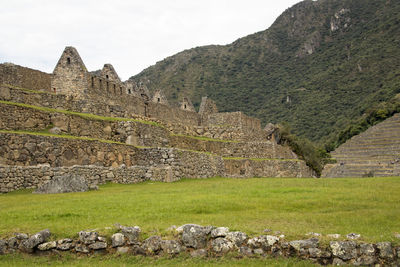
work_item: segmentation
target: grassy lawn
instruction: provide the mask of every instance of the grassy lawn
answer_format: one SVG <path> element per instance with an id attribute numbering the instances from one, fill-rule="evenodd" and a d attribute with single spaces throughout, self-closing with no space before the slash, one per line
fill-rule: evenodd
<path id="1" fill-rule="evenodd" d="M 131 226 L 139 225 L 146 235 L 159 234 L 167 234 L 167 228 L 173 225 L 181 225 L 187 223 L 194 223 L 205 225 L 226 226 L 233 230 L 243 231 L 250 235 L 262 234 L 265 228 L 283 232 L 288 239 L 303 238 L 307 232 L 316 232 L 324 234 L 337 233 L 344 235 L 353 232 L 361 234 L 365 241 L 390 241 L 395 242 L 394 233 L 400 231 L 400 177 L 393 178 L 331 179 L 285 179 L 271 178 L 237 179 L 219 178 L 195 180 L 184 180 L 173 183 L 162 183 L 152 182 L 130 185 L 106 184 L 97 191 L 50 195 L 37 195 L 27 191 L 21 191 L 0 195 L 0 236 L 4 237 L 15 232 L 25 232 L 32 233 L 47 228 L 51 229 L 54 238 L 73 237 L 80 230 L 96 228 L 101 233 L 110 234 L 115 223 Z"/>

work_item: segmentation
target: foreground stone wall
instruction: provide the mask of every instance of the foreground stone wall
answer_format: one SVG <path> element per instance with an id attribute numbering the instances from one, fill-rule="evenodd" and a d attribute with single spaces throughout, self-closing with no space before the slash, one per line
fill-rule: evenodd
<path id="1" fill-rule="evenodd" d="M 7 84 L 30 89 L 37 90 L 42 90 L 51 91 L 51 74 L 46 73 L 36 70 L 16 65 L 9 63 L 0 64 L 0 84 Z"/>
<path id="2" fill-rule="evenodd" d="M 306 177 L 315 177 L 315 173 L 306 165 L 304 161 L 296 160 L 262 160 L 240 159 L 224 159 L 225 176 L 230 177 L 240 177 L 244 178 L 261 177 L 295 177 L 299 178 Z"/>
<path id="3" fill-rule="evenodd" d="M 370 243 L 358 242 L 352 240 L 340 241 L 330 241 L 329 245 L 322 245 L 317 238 L 301 240 L 286 240 L 284 235 L 264 235 L 249 237 L 245 232 L 231 231 L 227 227 L 203 226 L 192 224 L 188 224 L 173 228 L 173 238 L 164 239 L 160 236 L 151 236 L 143 239 L 140 227 L 136 226 L 130 227 L 117 225 L 116 232 L 110 237 L 100 236 L 96 231 L 79 231 L 77 239 L 67 238 L 52 241 L 50 230 L 46 229 L 33 235 L 18 233 L 7 239 L 0 239 L 0 254 L 20 252 L 42 255 L 60 254 L 63 250 L 83 255 L 91 255 L 98 252 L 107 253 L 114 253 L 149 256 L 174 256 L 184 253 L 196 258 L 221 257 L 231 252 L 235 253 L 235 257 L 241 258 L 258 256 L 281 257 L 297 257 L 317 264 L 326 265 L 385 266 L 398 266 L 400 262 L 400 247 L 394 246 L 389 242 Z"/>

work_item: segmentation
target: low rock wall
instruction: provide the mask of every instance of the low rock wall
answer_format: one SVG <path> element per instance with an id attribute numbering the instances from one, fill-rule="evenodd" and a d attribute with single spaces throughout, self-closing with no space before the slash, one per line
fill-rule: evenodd
<path id="1" fill-rule="evenodd" d="M 67 251 L 81 255 L 91 255 L 98 252 L 150 256 L 174 256 L 184 253 L 196 258 L 219 257 L 231 252 L 235 253 L 236 257 L 242 258 L 258 256 L 281 257 L 295 257 L 312 262 L 316 264 L 327 265 L 384 266 L 398 266 L 400 262 L 400 247 L 394 246 L 389 242 L 369 243 L 357 242 L 352 240 L 338 241 L 330 241 L 329 245 L 321 245 L 318 238 L 313 238 L 302 240 L 286 240 L 284 236 L 264 235 L 249 237 L 246 233 L 237 231 L 233 232 L 226 227 L 203 226 L 192 224 L 187 224 L 174 229 L 172 238 L 164 239 L 160 236 L 153 236 L 143 239 L 140 226 L 129 227 L 118 225 L 117 232 L 110 237 L 101 236 L 95 231 L 80 231 L 77 238 L 66 238 L 58 240 L 52 240 L 50 230 L 46 229 L 33 235 L 18 233 L 6 239 L 0 239 L 0 254 L 14 253 L 18 251 L 32 254 L 45 255 L 58 254 Z"/>

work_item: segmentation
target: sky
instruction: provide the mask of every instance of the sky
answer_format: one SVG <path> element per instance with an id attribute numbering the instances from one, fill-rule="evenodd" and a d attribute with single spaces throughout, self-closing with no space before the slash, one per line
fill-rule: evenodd
<path id="1" fill-rule="evenodd" d="M 283 11 L 301 0 L 111 0 L 0 0 L 0 63 L 9 62 L 47 72 L 52 72 L 65 46 L 75 46 L 89 71 L 100 70 L 105 63 L 111 63 L 121 78 L 125 80 L 152 65 L 183 50 L 205 45 L 225 45 L 250 34 L 267 29 Z"/>

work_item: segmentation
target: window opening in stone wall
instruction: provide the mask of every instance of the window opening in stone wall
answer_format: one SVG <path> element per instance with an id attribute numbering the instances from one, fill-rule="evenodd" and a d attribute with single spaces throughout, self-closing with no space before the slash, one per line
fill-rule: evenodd
<path id="1" fill-rule="evenodd" d="M 115 93 L 116 90 L 116 85 L 114 83 L 113 87 Z"/>
<path id="2" fill-rule="evenodd" d="M 157 102 L 160 102 L 160 98 L 157 98 Z"/>
<path id="3" fill-rule="evenodd" d="M 67 57 L 67 64 L 71 64 L 71 60 L 70 57 Z"/>
<path id="4" fill-rule="evenodd" d="M 187 107 L 185 103 L 184 105 L 184 109 L 188 108 Z"/>
<path id="5" fill-rule="evenodd" d="M 124 94 L 123 93 L 122 87 L 120 87 L 120 95 Z"/>
<path id="6" fill-rule="evenodd" d="M 109 77 L 110 76 L 106 75 L 106 79 L 109 79 Z"/>
<path id="7" fill-rule="evenodd" d="M 91 77 L 91 87 L 94 88 L 94 77 Z"/>
<path id="8" fill-rule="evenodd" d="M 109 82 L 107 80 L 106 84 L 106 88 L 108 91 L 109 87 Z"/>
<path id="9" fill-rule="evenodd" d="M 102 88 L 102 81 L 103 80 L 99 79 L 99 86 L 101 90 Z"/>
<path id="10" fill-rule="evenodd" d="M 128 89 L 128 94 L 131 94 L 131 89 Z"/>

